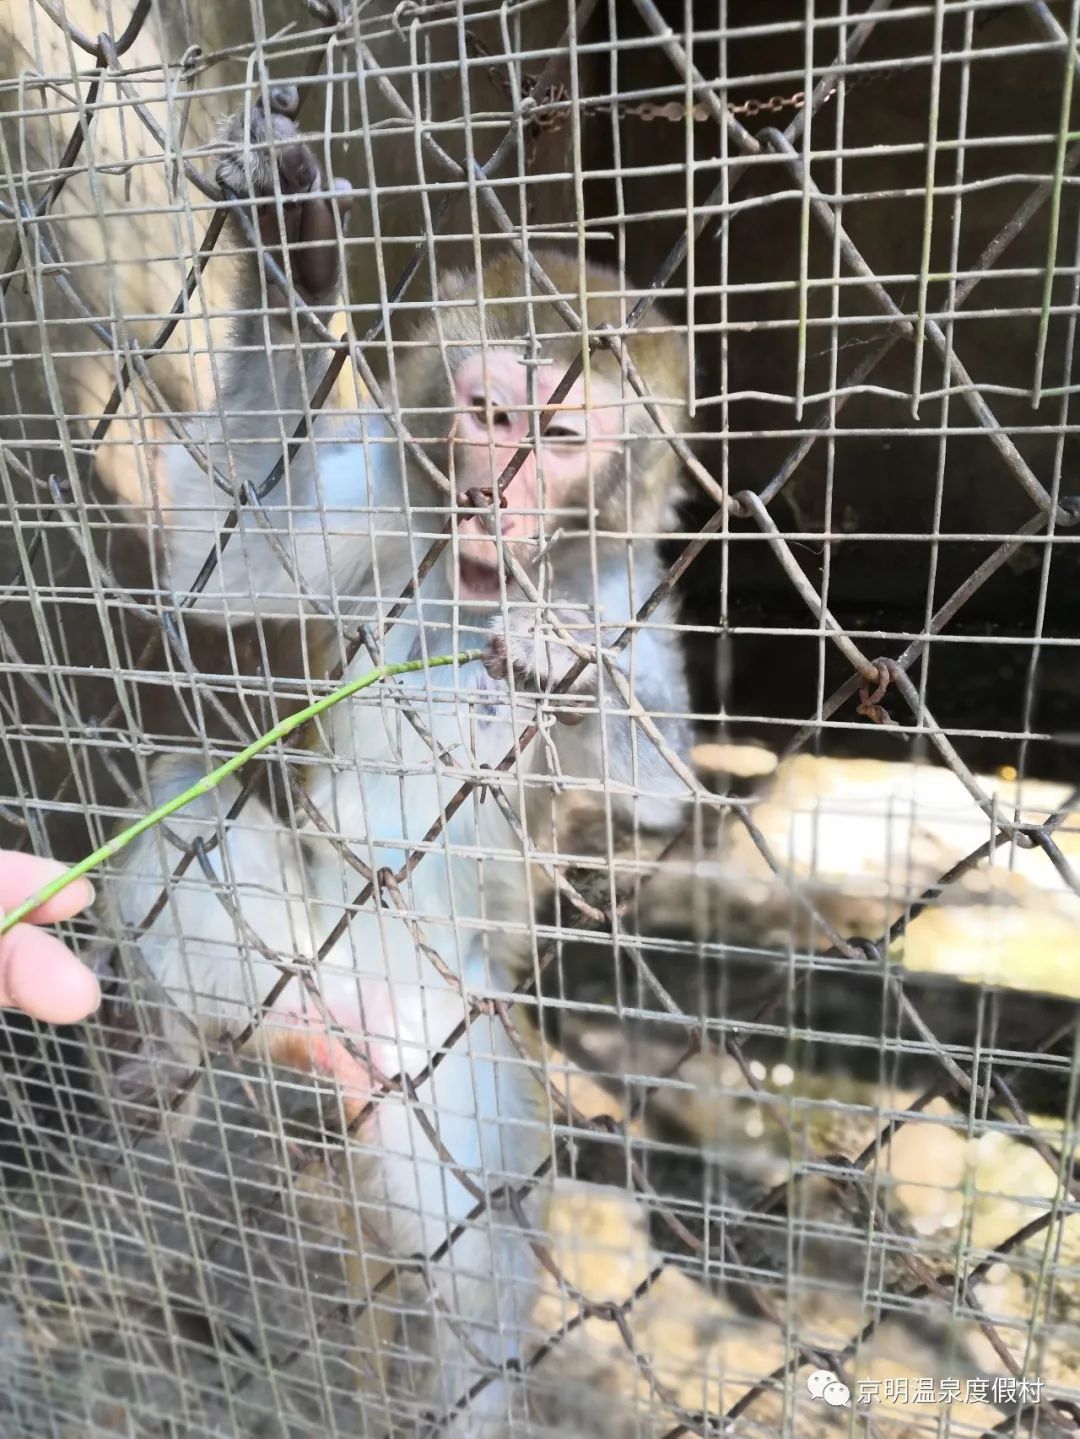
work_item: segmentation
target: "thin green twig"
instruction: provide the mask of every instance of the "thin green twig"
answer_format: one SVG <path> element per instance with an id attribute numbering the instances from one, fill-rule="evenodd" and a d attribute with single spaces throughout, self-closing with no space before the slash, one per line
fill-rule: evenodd
<path id="1" fill-rule="evenodd" d="M 6 932 L 73 882 L 116 855 L 136 838 L 214 788 L 254 757 L 328 709 L 383 679 L 423 669 L 468 663 L 483 657 L 479 649 L 381 666 L 345 684 L 285 719 L 181 793 L 142 817 L 48 883 L 0 919 L 0 935 Z"/>

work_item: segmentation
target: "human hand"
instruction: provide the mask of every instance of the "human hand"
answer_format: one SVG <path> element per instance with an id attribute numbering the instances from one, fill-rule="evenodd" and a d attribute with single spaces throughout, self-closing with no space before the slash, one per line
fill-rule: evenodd
<path id="1" fill-rule="evenodd" d="M 32 913 L 28 921 L 19 923 L 0 937 L 0 1007 L 13 1007 L 49 1024 L 71 1024 L 84 1018 L 98 1007 L 101 998 L 97 980 L 62 941 L 36 926 L 70 918 L 94 901 L 93 886 L 83 877 L 72 883 Z M 55 861 L 18 852 L 0 851 L 0 911 L 9 912 L 66 868 Z"/>

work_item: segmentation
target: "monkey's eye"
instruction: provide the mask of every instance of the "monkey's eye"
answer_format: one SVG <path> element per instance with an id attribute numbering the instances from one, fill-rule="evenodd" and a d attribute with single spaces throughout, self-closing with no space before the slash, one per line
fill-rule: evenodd
<path id="1" fill-rule="evenodd" d="M 566 425 L 554 422 L 543 432 L 543 440 L 554 443 L 575 443 L 580 442 L 585 438 L 580 432 Z"/>
<path id="2" fill-rule="evenodd" d="M 493 405 L 490 410 L 490 423 L 493 430 L 507 430 L 511 424 L 511 417 L 508 410 Z M 482 393 L 471 396 L 471 406 L 476 409 L 482 422 L 488 419 L 488 397 Z"/>

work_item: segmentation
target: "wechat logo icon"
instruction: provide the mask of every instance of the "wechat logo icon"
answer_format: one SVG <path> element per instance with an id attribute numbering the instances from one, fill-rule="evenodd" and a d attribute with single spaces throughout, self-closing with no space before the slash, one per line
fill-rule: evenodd
<path id="1" fill-rule="evenodd" d="M 824 1369 L 817 1369 L 810 1374 L 807 1380 L 807 1389 L 814 1400 L 821 1400 L 833 1407 L 846 1407 L 850 1402 L 850 1390 L 834 1372 Z"/>

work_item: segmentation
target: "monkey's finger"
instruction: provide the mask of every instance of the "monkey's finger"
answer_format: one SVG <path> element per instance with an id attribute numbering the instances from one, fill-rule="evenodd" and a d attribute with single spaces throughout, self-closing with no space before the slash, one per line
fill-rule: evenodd
<path id="1" fill-rule="evenodd" d="M 300 93 L 298 87 L 294 85 L 281 84 L 272 86 L 269 94 L 270 108 L 274 112 L 285 116 L 293 120 L 300 109 Z"/>
<path id="2" fill-rule="evenodd" d="M 282 192 L 288 194 L 302 194 L 319 187 L 319 168 L 314 156 L 306 144 L 296 142 L 279 146 L 277 153 L 280 179 Z"/>
<path id="3" fill-rule="evenodd" d="M 9 912 L 41 888 L 64 872 L 66 866 L 56 861 L 18 852 L 1 852 L 0 857 L 0 910 Z M 89 880 L 84 877 L 69 885 L 33 912 L 29 919 L 29 923 L 42 924 L 53 923 L 74 916 L 94 901 L 94 889 Z"/>
<path id="4" fill-rule="evenodd" d="M 484 653 L 482 662 L 489 675 L 497 681 L 504 681 L 508 678 L 509 662 L 508 647 L 504 636 L 496 633 L 489 641 Z"/>
<path id="5" fill-rule="evenodd" d="M 101 997 L 97 979 L 58 938 L 49 933 L 25 924 L 19 924 L 0 938 L 0 1007 L 14 1007 L 46 1023 L 69 1024 L 82 1020 L 99 1007 Z"/>
<path id="6" fill-rule="evenodd" d="M 321 294 L 332 288 L 337 282 L 339 261 L 333 208 L 328 199 L 313 199 L 301 206 L 299 237 L 305 248 L 297 254 L 304 284 L 312 293 Z M 339 192 L 338 204 L 346 210 L 352 198 L 343 192 L 350 190 L 348 184 L 337 181 L 334 189 Z"/>

